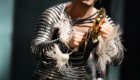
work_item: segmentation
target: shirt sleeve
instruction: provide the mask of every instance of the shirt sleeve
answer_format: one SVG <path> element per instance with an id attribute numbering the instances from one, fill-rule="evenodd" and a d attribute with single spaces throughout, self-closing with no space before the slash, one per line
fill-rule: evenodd
<path id="1" fill-rule="evenodd" d="M 62 6 L 57 7 L 59 8 L 51 8 L 44 11 L 39 20 L 33 36 L 31 44 L 31 48 L 32 52 L 31 50 L 33 56 L 35 60 L 43 60 L 47 58 L 46 54 L 50 54 L 47 52 L 52 51 L 53 51 L 54 44 L 58 44 L 59 47 L 62 52 L 65 52 L 69 49 L 68 48 L 65 44 L 61 42 L 59 38 L 53 39 L 52 40 L 53 35 L 57 35 L 53 33 L 56 31 L 56 28 L 53 27 L 53 24 L 60 20 L 61 11 L 60 13 L 60 11 Z M 55 54 L 55 51 L 54 52 Z"/>
<path id="2" fill-rule="evenodd" d="M 111 64 L 113 66 L 117 66 L 121 64 L 123 60 L 124 56 L 124 54 L 125 53 L 122 52 L 118 53 L 112 57 L 111 58 L 111 62 L 108 64 Z M 111 18 L 107 16 L 108 17 L 106 17 L 108 21 L 112 27 L 115 27 L 115 25 L 113 21 L 112 19 L 111 21 Z M 116 40 L 117 40 L 117 39 L 116 38 Z"/>

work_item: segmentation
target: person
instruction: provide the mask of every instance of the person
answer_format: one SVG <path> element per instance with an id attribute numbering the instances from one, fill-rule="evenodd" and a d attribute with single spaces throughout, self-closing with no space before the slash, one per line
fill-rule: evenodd
<path id="1" fill-rule="evenodd" d="M 97 49 L 97 47 L 99 44 L 99 42 L 93 43 L 92 40 L 91 36 L 90 36 L 85 52 L 84 51 L 84 41 L 85 41 L 88 30 L 92 27 L 99 10 L 98 10 L 94 7 L 93 7 L 95 3 L 97 0 L 74 0 L 71 2 L 69 2 L 61 4 L 56 5 L 45 10 L 41 16 L 38 23 L 31 43 L 32 53 L 35 60 L 38 60 L 38 65 L 36 70 L 32 78 L 32 80 L 84 80 L 86 79 L 85 75 L 87 63 L 89 56 L 93 49 Z M 100 27 L 100 28 L 99 32 L 103 39 L 108 39 L 114 31 L 114 27 L 113 29 L 114 24 L 112 20 L 108 17 L 107 17 L 103 19 L 103 23 Z M 71 25 L 68 31 L 69 31 L 70 36 L 66 36 L 69 37 L 66 43 L 61 39 L 61 35 L 66 30 L 63 30 L 57 27 L 55 27 L 56 25 L 54 24 L 60 23 L 58 22 L 62 20 L 65 24 L 68 19 L 69 24 Z M 111 57 L 111 62 L 108 63 L 112 65 L 115 66 L 120 65 L 123 59 L 123 53 L 117 53 L 115 56 Z M 96 60 L 100 57 L 95 53 L 94 56 L 96 56 Z M 78 47 L 79 47 L 78 52 L 74 49 Z"/>

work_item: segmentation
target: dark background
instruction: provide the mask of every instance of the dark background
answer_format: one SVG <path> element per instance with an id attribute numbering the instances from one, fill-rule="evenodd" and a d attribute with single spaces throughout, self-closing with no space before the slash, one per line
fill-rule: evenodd
<path id="1" fill-rule="evenodd" d="M 12 60 L 11 76 L 11 80 L 30 80 L 35 70 L 37 65 L 37 61 L 33 60 L 31 53 L 31 49 L 30 46 L 32 37 L 37 23 L 40 16 L 43 11 L 53 5 L 66 2 L 69 0 L 15 0 L 14 13 L 14 25 L 12 41 L 13 48 L 12 51 Z M 124 18 L 124 30 L 123 39 L 125 40 L 123 43 L 127 51 L 125 51 L 125 56 L 124 60 L 122 64 L 122 72 L 121 70 L 122 75 L 121 80 L 138 80 L 140 76 L 140 68 L 139 70 L 140 65 L 139 58 L 140 60 L 139 54 L 140 46 L 139 48 L 140 35 L 139 31 L 140 27 L 139 19 L 140 17 L 140 13 L 139 9 L 140 1 L 138 0 L 124 0 L 125 5 Z M 96 7 L 99 9 L 101 6 L 106 8 L 107 10 L 107 14 L 110 15 L 110 4 L 111 0 L 102 0 L 101 3 L 98 1 L 95 6 Z"/>
<path id="2" fill-rule="evenodd" d="M 124 27 L 124 45 L 127 50 L 125 53 L 125 57 L 124 58 L 122 71 L 123 75 L 122 76 L 122 80 L 139 80 L 140 78 L 140 68 L 139 70 L 140 66 L 140 45 L 139 47 L 140 43 L 140 23 L 139 21 L 140 17 L 140 13 L 139 9 L 140 11 L 139 7 L 140 8 L 139 4 L 140 6 L 140 1 L 138 0 L 125 0 L 125 9 L 124 24 L 125 24 Z"/>

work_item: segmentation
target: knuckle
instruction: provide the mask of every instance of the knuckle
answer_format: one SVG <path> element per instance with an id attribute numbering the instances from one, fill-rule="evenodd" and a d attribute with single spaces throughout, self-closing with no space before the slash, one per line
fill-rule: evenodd
<path id="1" fill-rule="evenodd" d="M 103 28 L 103 24 L 99 27 Z"/>
<path id="2" fill-rule="evenodd" d="M 81 33 L 82 37 L 85 33 Z"/>
<path id="3" fill-rule="evenodd" d="M 104 25 L 106 25 L 106 23 L 101 24 Z"/>
<path id="4" fill-rule="evenodd" d="M 76 42 L 74 42 L 74 45 L 77 46 L 79 44 Z"/>
<path id="5" fill-rule="evenodd" d="M 75 45 L 78 43 L 76 42 L 72 43 Z"/>
<path id="6" fill-rule="evenodd" d="M 104 30 L 102 29 L 101 27 L 100 31 Z"/>
<path id="7" fill-rule="evenodd" d="M 73 38 L 76 38 L 76 35 L 73 35 Z"/>
<path id="8" fill-rule="evenodd" d="M 76 46 L 79 46 L 79 43 L 77 43 Z"/>
<path id="9" fill-rule="evenodd" d="M 75 36 L 77 34 L 75 33 L 72 35 Z"/>
<path id="10" fill-rule="evenodd" d="M 108 33 L 107 31 L 106 36 L 109 35 L 109 31 Z"/>
<path id="11" fill-rule="evenodd" d="M 78 35 L 78 32 L 74 33 L 77 35 Z"/>
<path id="12" fill-rule="evenodd" d="M 74 40 L 75 43 L 77 41 L 75 37 Z"/>

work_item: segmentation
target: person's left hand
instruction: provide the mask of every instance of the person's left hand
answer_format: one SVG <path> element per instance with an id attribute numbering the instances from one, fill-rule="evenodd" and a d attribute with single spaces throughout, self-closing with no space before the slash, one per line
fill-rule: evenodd
<path id="1" fill-rule="evenodd" d="M 106 18 L 105 17 L 99 25 L 100 29 L 99 32 L 104 39 L 107 39 L 114 31 L 113 27 L 112 27 Z"/>

